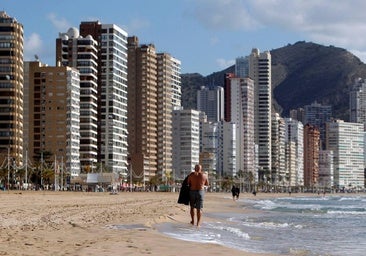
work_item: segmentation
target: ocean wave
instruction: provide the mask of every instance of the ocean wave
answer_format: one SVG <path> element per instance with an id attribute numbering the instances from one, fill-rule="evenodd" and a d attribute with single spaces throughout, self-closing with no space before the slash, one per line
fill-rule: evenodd
<path id="1" fill-rule="evenodd" d="M 334 210 L 328 210 L 327 212 L 328 214 L 345 215 L 366 215 L 366 213 L 365 209 L 362 209 L 358 210 L 350 211 Z"/>
<path id="2" fill-rule="evenodd" d="M 250 227 L 270 228 L 288 228 L 290 225 L 288 223 L 284 223 L 266 222 L 260 222 L 256 223 L 250 222 L 245 222 L 247 223 L 242 223 L 242 225 Z"/>
<path id="3" fill-rule="evenodd" d="M 358 196 L 353 196 L 355 197 L 340 197 L 339 196 L 338 201 L 365 201 L 366 199 L 366 198 Z"/>
<path id="4" fill-rule="evenodd" d="M 211 225 L 212 228 L 215 229 L 223 231 L 228 232 L 237 236 L 238 237 L 243 238 L 249 240 L 250 238 L 249 234 L 244 232 L 238 228 L 236 228 L 228 226 L 215 225 Z"/>

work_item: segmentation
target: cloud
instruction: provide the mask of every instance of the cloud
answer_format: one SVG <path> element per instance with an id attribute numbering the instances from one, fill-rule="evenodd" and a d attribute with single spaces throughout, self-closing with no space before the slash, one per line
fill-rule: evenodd
<path id="1" fill-rule="evenodd" d="M 54 27 L 59 31 L 66 31 L 71 27 L 72 27 L 68 21 L 64 18 L 58 18 L 56 14 L 52 13 L 50 13 L 47 15 L 47 19 L 50 20 Z"/>
<path id="2" fill-rule="evenodd" d="M 24 58 L 25 60 L 29 60 L 33 59 L 36 54 L 38 55 L 42 53 L 43 49 L 43 43 L 39 34 L 35 33 L 32 33 L 29 37 L 25 38 L 24 43 Z"/>
<path id="3" fill-rule="evenodd" d="M 220 40 L 219 39 L 217 36 L 214 36 L 210 38 L 209 43 L 211 46 L 216 45 L 218 44 Z"/>
<path id="4" fill-rule="evenodd" d="M 137 33 L 135 32 L 143 29 L 151 27 L 150 26 L 150 22 L 142 18 L 135 18 L 131 20 L 127 26 L 127 31 L 128 29 L 129 33 Z"/>
<path id="5" fill-rule="evenodd" d="M 366 2 L 362 0 L 352 0 L 348 1 L 336 0 L 324 0 L 320 1 L 316 0 L 298 1 L 276 0 L 248 0 L 248 5 L 259 23 L 268 28 L 272 27 L 296 33 L 304 39 L 313 41 L 317 43 L 328 44 L 348 48 L 366 48 L 366 37 L 358 36 L 366 33 L 366 25 L 364 15 L 364 11 L 366 7 Z"/>
<path id="6" fill-rule="evenodd" d="M 218 67 L 218 68 L 223 69 L 225 69 L 235 64 L 235 60 L 226 60 L 222 58 L 218 58 L 220 59 L 216 59 L 216 63 Z"/>
<path id="7" fill-rule="evenodd" d="M 359 53 L 366 52 L 366 31 L 366 26 L 364 10 L 366 9 L 366 1 L 362 0 L 351 0 L 347 1 L 341 0 L 306 0 L 301 1 L 279 0 L 191 0 L 188 13 L 204 27 L 211 30 L 222 31 L 250 31 L 261 30 L 269 32 L 279 31 L 294 35 L 301 40 L 311 41 L 326 45 L 332 45 L 348 49 L 357 49 Z"/>
<path id="8" fill-rule="evenodd" d="M 209 29 L 218 30 L 231 30 L 235 31 L 242 30 L 252 30 L 261 27 L 261 24 L 251 15 L 246 6 L 246 1 L 242 0 L 193 0 L 189 4 L 190 8 L 186 10 L 186 14 L 187 14 L 195 19 L 205 27 Z"/>

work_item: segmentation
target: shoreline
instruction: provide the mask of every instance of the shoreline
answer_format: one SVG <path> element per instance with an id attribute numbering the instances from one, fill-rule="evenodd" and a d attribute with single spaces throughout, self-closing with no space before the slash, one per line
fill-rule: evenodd
<path id="1" fill-rule="evenodd" d="M 115 194 L 104 192 L 32 191 L 17 191 L 0 191 L 1 208 L 0 213 L 0 240 L 2 245 L 0 249 L 0 255 L 107 255 L 111 254 L 136 255 L 146 254 L 151 255 L 180 255 L 189 248 L 198 254 L 227 255 L 268 256 L 276 254 L 251 253 L 214 244 L 189 242 L 173 238 L 160 233 L 155 227 L 156 224 L 176 221 L 189 224 L 189 206 L 177 204 L 178 193 L 164 192 L 122 192 Z M 204 204 L 202 222 L 207 222 L 211 221 L 209 214 L 228 211 L 233 212 L 239 211 L 245 213 L 249 210 L 239 208 L 237 202 L 232 200 L 231 193 L 206 193 Z M 255 196 L 248 193 L 240 193 L 240 199 L 246 198 L 256 200 L 279 197 L 289 197 L 287 193 L 259 193 Z M 318 195 L 314 194 L 297 194 L 293 193 L 291 197 Z M 339 196 L 343 194 L 327 194 Z M 349 196 L 353 194 L 345 194 Z"/>

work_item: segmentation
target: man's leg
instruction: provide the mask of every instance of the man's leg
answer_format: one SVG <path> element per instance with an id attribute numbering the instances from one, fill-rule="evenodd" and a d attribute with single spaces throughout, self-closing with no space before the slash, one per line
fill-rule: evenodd
<path id="1" fill-rule="evenodd" d="M 192 225 L 194 225 L 194 208 L 192 207 L 190 207 L 191 222 Z"/>
<path id="2" fill-rule="evenodd" d="M 202 213 L 202 209 L 197 209 L 197 226 L 200 226 L 200 222 Z"/>

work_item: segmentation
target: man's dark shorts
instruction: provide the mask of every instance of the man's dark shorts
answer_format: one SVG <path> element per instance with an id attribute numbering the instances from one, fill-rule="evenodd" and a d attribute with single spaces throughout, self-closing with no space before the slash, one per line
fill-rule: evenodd
<path id="1" fill-rule="evenodd" d="M 190 193 L 190 206 L 193 208 L 199 209 L 199 210 L 203 208 L 204 191 L 202 190 L 191 190 Z"/>

